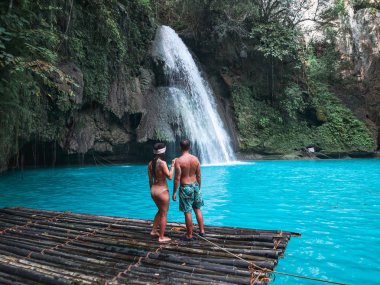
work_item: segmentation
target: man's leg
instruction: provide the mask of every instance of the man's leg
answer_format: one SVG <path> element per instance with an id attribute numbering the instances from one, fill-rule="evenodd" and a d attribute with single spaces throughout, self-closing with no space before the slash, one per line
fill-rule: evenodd
<path id="1" fill-rule="evenodd" d="M 192 217 L 191 212 L 186 212 L 185 215 L 186 228 L 187 230 L 186 237 L 190 239 L 192 238 Z"/>
<path id="2" fill-rule="evenodd" d="M 203 216 L 201 210 L 199 209 L 194 208 L 193 210 L 194 210 L 198 224 L 200 233 L 205 233 L 204 226 Z"/>

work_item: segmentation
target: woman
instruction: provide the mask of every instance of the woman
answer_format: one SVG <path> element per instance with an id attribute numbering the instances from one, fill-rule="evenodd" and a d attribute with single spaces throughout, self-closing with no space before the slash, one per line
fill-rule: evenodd
<path id="1" fill-rule="evenodd" d="M 169 237 L 164 236 L 166 226 L 167 218 L 167 214 L 169 206 L 170 197 L 169 196 L 169 189 L 167 184 L 166 179 L 167 178 L 171 180 L 173 176 L 173 172 L 175 163 L 175 158 L 172 162 L 171 166 L 169 171 L 166 161 L 165 163 L 165 155 L 166 147 L 164 143 L 157 143 L 154 145 L 153 152 L 154 156 L 152 161 L 149 162 L 148 169 L 149 183 L 151 191 L 151 195 L 158 208 L 158 211 L 155 216 L 153 224 L 153 228 L 150 234 L 153 236 L 158 236 L 159 242 L 167 242 L 171 240 Z M 157 229 L 159 225 L 159 232 Z"/>

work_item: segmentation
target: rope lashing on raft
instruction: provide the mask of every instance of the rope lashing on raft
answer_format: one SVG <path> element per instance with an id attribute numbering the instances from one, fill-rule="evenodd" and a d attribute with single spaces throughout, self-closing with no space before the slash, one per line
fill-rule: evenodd
<path id="1" fill-rule="evenodd" d="M 33 222 L 29 221 L 26 223 L 22 225 L 18 225 L 7 228 L 0 231 L 0 234 L 3 234 L 9 231 L 26 228 L 33 225 L 36 225 L 42 222 L 46 222 L 53 221 L 62 217 L 65 213 L 65 212 L 58 215 L 44 219 Z"/>
<path id="2" fill-rule="evenodd" d="M 281 242 L 281 237 L 283 236 L 283 232 L 281 230 L 280 233 L 278 237 L 280 238 L 276 241 L 274 241 L 274 248 L 272 249 L 276 250 Z"/>
<path id="3" fill-rule="evenodd" d="M 311 277 L 300 275 L 284 272 L 272 270 L 267 268 L 261 267 L 245 259 L 238 255 L 233 253 L 226 249 L 211 241 L 206 238 L 201 236 L 193 231 L 193 234 L 216 247 L 236 258 L 247 263 L 248 265 L 248 269 L 250 270 L 251 276 L 250 285 L 253 285 L 252 280 L 254 269 L 258 269 L 260 272 L 261 270 L 260 274 L 265 274 L 264 278 L 269 278 L 270 274 L 276 274 L 281 275 L 298 278 L 302 279 L 315 281 L 325 283 L 341 285 L 346 285 L 348 284 L 333 281 L 329 280 L 325 280 Z M 185 229 L 185 226 L 178 224 L 181 227 Z M 178 227 L 176 227 L 172 229 L 178 229 Z M 180 230 L 175 230 L 178 231 Z M 254 281 L 255 282 L 258 280 Z"/>
<path id="4" fill-rule="evenodd" d="M 150 251 L 144 256 L 140 256 L 138 260 L 135 264 L 130 264 L 126 269 L 119 272 L 111 279 L 108 280 L 103 284 L 107 285 L 115 281 L 120 277 L 128 272 L 133 268 L 131 267 L 136 267 L 140 265 L 142 260 L 149 258 L 150 254 L 154 253 L 158 253 L 162 248 L 163 245 L 160 245 L 154 252 Z"/>
<path id="5" fill-rule="evenodd" d="M 171 231 L 175 232 L 179 232 L 183 230 L 183 228 L 179 227 L 175 227 L 171 228 Z"/>
<path id="6" fill-rule="evenodd" d="M 254 285 L 258 281 L 270 282 L 272 278 L 271 273 L 263 270 L 257 270 L 253 264 L 250 264 L 248 267 L 250 274 L 250 285 Z"/>
<path id="7" fill-rule="evenodd" d="M 43 255 L 47 252 L 49 251 L 53 251 L 66 246 L 73 242 L 78 241 L 80 242 L 82 238 L 89 237 L 97 234 L 98 233 L 111 229 L 111 228 L 113 225 L 117 225 L 118 222 L 114 223 L 108 223 L 107 226 L 97 230 L 94 230 L 90 232 L 83 234 L 83 233 L 76 236 L 72 238 L 66 239 L 66 241 L 61 243 L 56 244 L 56 245 L 49 248 L 42 249 L 40 252 L 30 251 L 28 255 L 24 258 L 31 258 L 33 253 L 38 253 Z"/>

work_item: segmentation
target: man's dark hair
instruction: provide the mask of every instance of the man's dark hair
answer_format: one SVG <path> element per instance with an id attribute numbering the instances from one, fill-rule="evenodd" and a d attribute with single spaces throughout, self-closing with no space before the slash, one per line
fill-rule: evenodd
<path id="1" fill-rule="evenodd" d="M 189 139 L 183 139 L 182 141 L 181 139 L 180 145 L 181 149 L 185 151 L 190 149 L 190 143 Z"/>

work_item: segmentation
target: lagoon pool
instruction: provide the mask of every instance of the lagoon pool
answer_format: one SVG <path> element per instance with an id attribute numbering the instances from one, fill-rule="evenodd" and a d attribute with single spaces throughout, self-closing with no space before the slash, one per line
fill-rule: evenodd
<path id="1" fill-rule="evenodd" d="M 253 161 L 224 166 L 202 166 L 202 189 L 205 201 L 203 211 L 206 224 L 212 225 L 245 227 L 263 229 L 278 229 L 302 233 L 301 238 L 292 238 L 285 255 L 275 270 L 351 284 L 380 284 L 380 268 L 378 261 L 380 254 L 380 159 L 353 159 L 349 160 L 297 161 Z M 0 207 L 16 206 L 147 219 L 152 219 L 157 209 L 150 197 L 146 169 L 146 165 L 116 165 L 114 166 L 96 166 L 38 169 L 9 172 L 0 176 Z M 309 281 L 278 275 L 274 284 L 320 284 L 313 281 Z M 171 201 L 168 217 L 169 221 L 184 221 L 183 215 L 178 210 L 178 202 Z"/>

